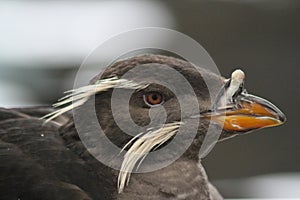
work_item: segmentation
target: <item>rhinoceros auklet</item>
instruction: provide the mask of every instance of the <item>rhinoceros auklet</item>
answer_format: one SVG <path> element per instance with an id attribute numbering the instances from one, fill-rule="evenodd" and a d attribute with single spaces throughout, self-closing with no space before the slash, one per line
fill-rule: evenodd
<path id="1" fill-rule="evenodd" d="M 145 199 L 222 199 L 221 195 L 210 183 L 200 162 L 199 152 L 206 137 L 219 132 L 218 140 L 222 140 L 254 130 L 266 127 L 276 126 L 285 122 L 285 116 L 281 111 L 269 102 L 256 96 L 248 94 L 244 88 L 244 73 L 240 70 L 234 71 L 228 80 L 202 68 L 197 68 L 189 62 L 176 58 L 158 55 L 141 55 L 116 62 L 94 78 L 89 85 L 71 91 L 71 93 L 56 104 L 57 108 L 48 108 L 42 107 L 6 109 L 0 109 L 0 199 L 6 200 L 19 199 L 25 200 L 44 199 L 48 200 L 117 199 L 122 200 Z M 83 144 L 76 123 L 92 131 L 94 125 L 88 117 L 90 110 L 81 110 L 82 121 L 76 122 L 75 117 L 71 112 L 86 106 L 91 98 L 94 102 L 93 107 L 97 121 L 100 125 L 105 135 L 115 146 L 119 147 L 121 160 L 119 170 L 97 160 L 97 155 L 103 156 L 110 160 L 114 160 L 109 151 L 101 147 L 90 148 Z M 143 173 L 133 173 L 137 167 L 146 163 L 147 157 L 150 153 L 164 149 L 171 143 L 175 143 L 175 150 L 171 148 L 164 156 L 172 155 L 175 151 L 185 149 L 182 154 L 172 162 L 167 165 L 156 170 Z M 184 79 L 188 82 L 193 90 L 193 96 L 188 90 L 175 88 L 171 89 L 154 81 L 158 77 L 166 78 L 159 72 L 152 74 L 154 66 L 158 70 L 172 69 L 181 74 Z M 144 132 L 131 135 L 119 127 L 114 117 L 118 118 L 119 122 L 128 120 L 127 111 L 132 121 L 139 127 L 147 127 Z M 129 99 L 117 98 L 116 109 L 112 105 L 113 90 L 131 94 Z M 124 78 L 124 74 L 140 65 L 145 72 Z M 189 138 L 189 126 L 197 125 L 191 143 L 185 148 L 185 143 Z M 160 127 L 151 125 L 152 120 L 160 119 L 162 109 L 164 114 L 164 120 Z M 187 105 L 191 105 L 196 102 L 197 107 L 187 106 L 185 111 L 181 110 L 180 100 Z M 178 85 L 179 80 L 172 79 L 170 73 L 169 84 L 174 86 Z M 89 137 L 89 131 L 85 131 L 84 139 Z M 175 137 L 181 134 L 182 139 L 175 141 Z M 163 156 L 154 161 L 165 161 Z M 183 125 L 187 125 L 183 131 L 179 131 Z M 44 115 L 48 119 L 41 119 Z"/>

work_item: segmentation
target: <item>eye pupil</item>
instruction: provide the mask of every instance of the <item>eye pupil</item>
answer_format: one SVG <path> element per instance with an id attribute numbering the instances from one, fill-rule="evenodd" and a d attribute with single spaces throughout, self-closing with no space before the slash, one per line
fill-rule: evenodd
<path id="1" fill-rule="evenodd" d="M 154 95 L 153 93 L 152 98 L 155 102 L 158 98 L 159 97 L 155 94 Z"/>

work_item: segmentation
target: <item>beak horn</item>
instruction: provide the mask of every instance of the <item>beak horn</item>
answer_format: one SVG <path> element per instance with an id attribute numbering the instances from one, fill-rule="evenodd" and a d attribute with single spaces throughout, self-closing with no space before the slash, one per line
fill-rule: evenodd
<path id="1" fill-rule="evenodd" d="M 236 105 L 231 109 L 220 113 L 220 112 L 211 113 L 209 116 L 212 120 L 222 125 L 224 130 L 228 131 L 241 132 L 246 132 L 251 130 L 264 128 L 269 127 L 277 126 L 283 124 L 286 120 L 285 115 L 274 105 L 270 102 L 262 98 L 253 95 L 247 94 L 241 94 L 236 100 Z"/>

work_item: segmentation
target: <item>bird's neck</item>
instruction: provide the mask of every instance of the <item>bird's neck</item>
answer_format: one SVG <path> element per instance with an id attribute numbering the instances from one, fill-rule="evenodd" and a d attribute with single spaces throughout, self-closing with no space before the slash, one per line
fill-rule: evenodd
<path id="1" fill-rule="evenodd" d="M 95 174 L 106 176 L 108 173 L 110 177 L 109 185 L 116 188 L 112 191 L 112 196 L 119 200 L 144 199 L 195 199 L 210 199 L 208 182 L 206 174 L 202 166 L 196 157 L 193 152 L 199 148 L 190 148 L 186 151 L 191 152 L 187 155 L 194 155 L 191 157 L 183 154 L 182 157 L 166 167 L 152 172 L 144 173 L 132 173 L 128 186 L 126 186 L 123 192 L 117 195 L 117 177 L 119 172 L 117 170 L 109 169 L 103 165 L 87 152 L 87 150 L 81 142 L 73 123 L 69 123 L 71 124 L 64 126 L 63 136 L 66 141 L 66 143 L 74 153 L 78 153 L 97 173 Z M 198 145 L 192 145 L 195 146 L 201 146 L 200 142 Z"/>
<path id="2" fill-rule="evenodd" d="M 207 177 L 205 172 L 201 164 L 190 160 L 184 159 L 180 159 L 165 168 L 153 172 L 132 174 L 130 181 L 128 185 L 121 194 L 119 194 L 117 199 L 121 200 L 138 199 L 210 199 L 209 189 Z"/>

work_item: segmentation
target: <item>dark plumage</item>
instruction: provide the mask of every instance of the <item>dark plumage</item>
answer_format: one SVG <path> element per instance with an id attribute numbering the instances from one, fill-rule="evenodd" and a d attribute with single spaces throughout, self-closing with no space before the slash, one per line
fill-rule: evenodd
<path id="1" fill-rule="evenodd" d="M 55 110 L 48 108 L 0 109 L 0 199 L 6 200 L 19 199 L 25 200 L 44 199 L 68 200 L 73 199 L 118 199 L 122 200 L 141 199 L 222 199 L 217 191 L 208 181 L 204 170 L 199 161 L 198 154 L 210 120 L 213 120 L 212 127 L 217 131 L 223 128 L 218 122 L 220 115 L 216 117 L 211 110 L 212 106 L 210 97 L 217 97 L 227 80 L 215 74 L 202 69 L 201 74 L 209 80 L 209 84 L 213 86 L 210 96 L 206 84 L 201 76 L 190 63 L 175 58 L 155 55 L 145 55 L 117 62 L 93 79 L 92 84 L 98 80 L 113 77 L 120 77 L 128 71 L 138 65 L 145 64 L 151 69 L 151 65 L 156 65 L 161 67 L 168 66 L 178 71 L 189 81 L 195 92 L 199 106 L 200 113 L 184 113 L 185 124 L 192 124 L 200 118 L 190 116 L 203 113 L 205 117 L 200 120 L 198 131 L 191 145 L 183 155 L 171 165 L 153 172 L 132 174 L 129 183 L 122 192 L 118 194 L 117 182 L 119 171 L 108 167 L 94 158 L 82 143 L 79 137 L 71 114 L 63 114 L 46 124 L 39 118 Z M 166 88 L 156 85 L 150 85 L 143 89 L 134 91 L 133 95 L 130 100 L 130 113 L 133 120 L 137 125 L 144 126 L 150 122 L 149 114 L 149 106 L 145 105 L 143 95 L 154 90 L 160 94 L 164 95 L 165 100 L 163 104 L 167 114 L 166 124 L 181 120 L 178 98 Z M 132 137 L 124 133 L 116 124 L 111 113 L 111 106 L 110 101 L 112 90 L 110 89 L 95 95 L 95 105 L 97 117 L 106 135 L 113 143 L 122 148 Z M 254 129 L 277 125 L 285 121 L 283 114 L 273 105 L 268 104 L 268 111 L 259 112 L 259 116 L 269 115 L 274 122 L 257 126 L 252 126 L 241 124 L 241 130 L 228 130 L 232 127 L 226 124 L 219 139 L 224 139 Z M 137 75 L 131 79 L 138 82 L 145 78 L 151 81 L 152 77 L 141 77 Z M 243 102 L 243 93 L 234 96 L 238 102 Z M 181 93 L 186 102 L 192 99 L 187 94 Z M 81 123 L 89 127 L 93 126 L 88 119 Z M 120 117 L 124 111 L 120 103 L 119 112 Z M 267 106 L 266 101 L 260 101 L 260 105 Z M 232 115 L 227 117 L 236 117 L 235 109 Z M 178 149 L 182 145 L 178 142 Z M 99 153 L 103 152 L 100 147 Z M 184 133 L 188 135 L 188 131 Z"/>

